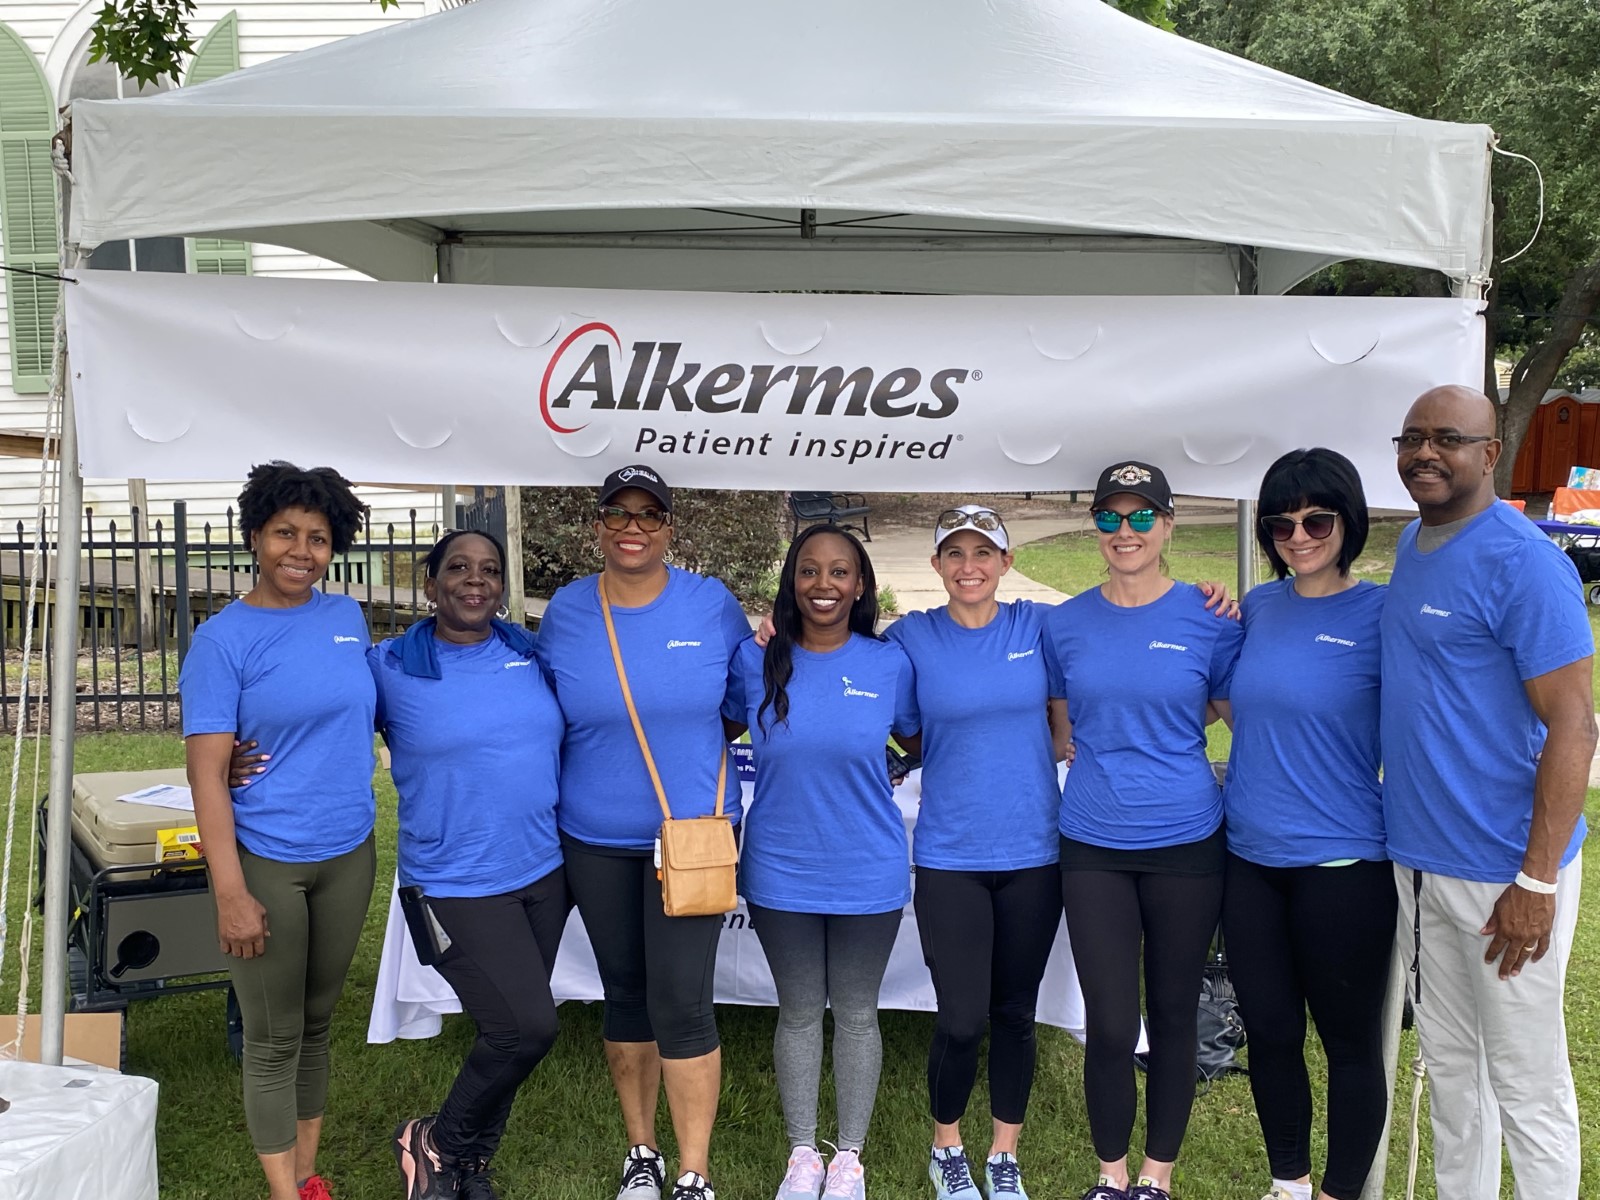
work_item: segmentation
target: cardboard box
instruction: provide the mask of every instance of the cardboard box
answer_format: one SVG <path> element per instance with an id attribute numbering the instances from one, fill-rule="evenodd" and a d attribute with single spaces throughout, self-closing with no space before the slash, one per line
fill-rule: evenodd
<path id="1" fill-rule="evenodd" d="M 64 1052 L 66 1057 L 96 1064 L 114 1071 L 121 1071 L 121 1048 L 123 1012 L 68 1014 L 65 1019 Z M 21 1060 L 36 1063 L 40 1061 L 41 1016 L 29 1013 L 25 1021 Z M 12 1057 L 15 1049 L 16 1014 L 0 1015 L 0 1057 Z"/>

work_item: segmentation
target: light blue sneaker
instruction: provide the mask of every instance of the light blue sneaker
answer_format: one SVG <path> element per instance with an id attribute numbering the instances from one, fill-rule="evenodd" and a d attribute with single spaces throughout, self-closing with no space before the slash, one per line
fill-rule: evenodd
<path id="1" fill-rule="evenodd" d="M 986 1159 L 985 1174 L 989 1200 L 1029 1200 L 1022 1184 L 1019 1163 L 1014 1155 L 1002 1151 Z"/>
<path id="2" fill-rule="evenodd" d="M 936 1200 L 981 1200 L 981 1194 L 971 1175 L 969 1163 L 961 1146 L 940 1148 L 933 1148 L 928 1172 L 936 1190 Z"/>

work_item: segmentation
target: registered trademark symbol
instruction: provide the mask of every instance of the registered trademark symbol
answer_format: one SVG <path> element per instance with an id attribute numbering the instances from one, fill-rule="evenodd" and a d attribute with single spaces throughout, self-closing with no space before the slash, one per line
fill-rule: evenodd
<path id="1" fill-rule="evenodd" d="M 971 379 L 975 381 L 981 381 L 983 377 L 983 372 L 979 369 L 974 369 L 971 373 Z"/>

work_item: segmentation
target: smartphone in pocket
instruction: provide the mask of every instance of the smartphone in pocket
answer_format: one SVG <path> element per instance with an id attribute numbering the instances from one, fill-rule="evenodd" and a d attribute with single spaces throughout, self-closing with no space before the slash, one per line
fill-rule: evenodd
<path id="1" fill-rule="evenodd" d="M 421 888 L 415 885 L 406 885 L 398 889 L 403 914 L 419 961 L 425 966 L 436 966 L 453 942 L 438 920 Z"/>

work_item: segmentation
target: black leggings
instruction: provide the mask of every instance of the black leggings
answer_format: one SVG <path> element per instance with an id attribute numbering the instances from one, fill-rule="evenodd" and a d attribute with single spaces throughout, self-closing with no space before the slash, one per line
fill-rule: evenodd
<path id="1" fill-rule="evenodd" d="M 1230 967 L 1248 1036 L 1250 1079 L 1273 1177 L 1292 1180 L 1310 1174 L 1313 1103 L 1304 1053 L 1307 1005 L 1326 1053 L 1328 1068 L 1328 1155 L 1321 1189 L 1336 1200 L 1356 1200 L 1362 1191 L 1384 1127 L 1389 1093 L 1385 1070 L 1381 1016 L 1389 974 L 1398 900 L 1391 865 L 1367 860 L 1342 867 L 1266 868 L 1229 854 L 1222 924 Z"/>
<path id="2" fill-rule="evenodd" d="M 928 1061 L 928 1088 L 933 1119 L 940 1124 L 956 1124 L 964 1114 L 976 1077 L 979 1049 L 986 1025 L 990 1031 L 989 1078 L 992 1117 L 1007 1124 L 1023 1123 L 1032 1086 L 1036 1057 L 1035 1018 L 1039 988 L 1060 919 L 1059 868 L 1054 864 L 1030 869 L 987 872 L 917 868 L 914 903 L 924 957 L 932 976 L 939 1006 Z"/>
<path id="3" fill-rule="evenodd" d="M 651 855 L 621 855 L 562 836 L 568 886 L 588 932 L 603 987 L 605 1002 L 603 1037 L 611 1042 L 655 1042 L 663 1059 L 691 1059 L 709 1054 L 719 1047 L 713 1000 L 715 965 L 723 924 L 723 916 L 666 917 L 659 883 Z"/>
<path id="4" fill-rule="evenodd" d="M 436 966 L 477 1026 L 478 1036 L 441 1107 L 434 1130 L 435 1145 L 446 1159 L 488 1161 L 497 1149 L 518 1088 L 550 1050 L 557 1035 L 557 1015 L 549 981 L 570 904 L 560 867 L 515 892 L 487 897 L 461 898 L 429 897 L 428 904 L 452 943 Z"/>
<path id="5" fill-rule="evenodd" d="M 1197 1006 L 1206 953 L 1217 926 L 1223 887 L 1222 872 L 1188 876 L 1155 872 L 1063 868 L 1062 887 L 1066 919 L 1086 1012 L 1085 1089 L 1091 1134 L 1097 1156 L 1104 1162 L 1116 1162 L 1127 1155 L 1137 1106 L 1133 1062 L 1140 1030 L 1140 954 L 1143 940 L 1144 994 L 1149 1043 L 1146 1089 L 1146 1157 L 1174 1162 L 1181 1146 L 1196 1090 Z"/>

